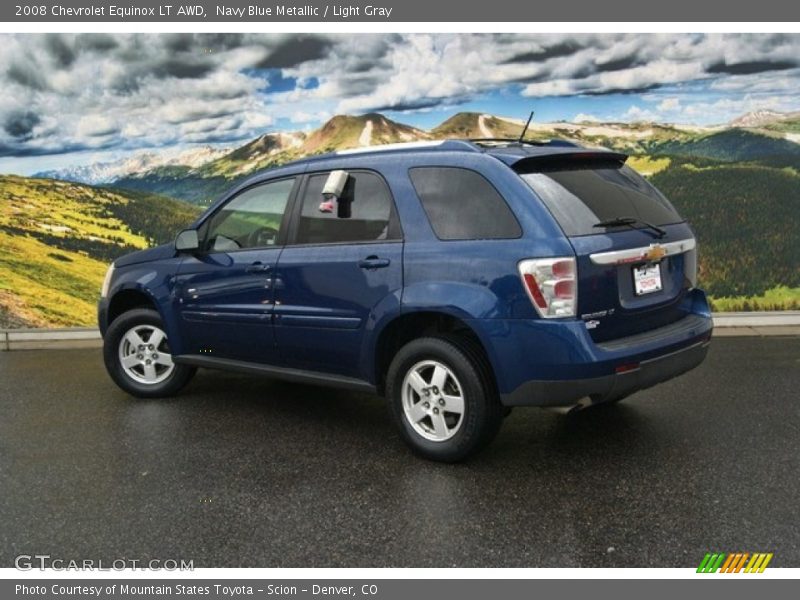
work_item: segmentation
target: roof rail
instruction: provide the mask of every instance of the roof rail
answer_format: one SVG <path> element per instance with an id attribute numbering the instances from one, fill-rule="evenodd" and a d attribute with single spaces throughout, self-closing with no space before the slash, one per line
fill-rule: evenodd
<path id="1" fill-rule="evenodd" d="M 379 152 L 400 151 L 418 149 L 465 150 L 475 151 L 474 146 L 470 145 L 467 140 L 441 139 L 443 140 L 429 140 L 383 144 L 346 149 L 335 151 L 333 155 L 344 155 Z"/>

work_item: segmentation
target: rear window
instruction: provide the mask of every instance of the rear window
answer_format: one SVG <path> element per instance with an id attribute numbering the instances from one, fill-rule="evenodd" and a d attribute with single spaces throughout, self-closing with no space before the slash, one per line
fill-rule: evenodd
<path id="1" fill-rule="evenodd" d="M 521 231 L 519 224 L 503 198 L 497 191 L 482 175 L 469 169 L 449 167 L 420 167 L 410 169 L 409 175 L 431 225 L 437 237 L 442 240 L 503 239 L 520 237 Z"/>
<path id="2" fill-rule="evenodd" d="M 596 223 L 622 217 L 631 217 L 656 225 L 665 225 L 684 221 L 671 204 L 658 190 L 628 166 L 607 162 L 588 164 L 584 161 L 574 164 L 564 162 L 531 172 L 519 173 L 523 179 L 543 201 L 568 236 L 576 236 L 600 233 L 605 229 L 594 227 Z"/>

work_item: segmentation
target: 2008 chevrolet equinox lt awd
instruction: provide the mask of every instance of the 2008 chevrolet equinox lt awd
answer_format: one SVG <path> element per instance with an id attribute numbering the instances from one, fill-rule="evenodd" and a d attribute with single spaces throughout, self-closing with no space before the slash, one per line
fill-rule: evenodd
<path id="1" fill-rule="evenodd" d="M 615 401 L 686 372 L 704 361 L 713 326 L 705 293 L 696 287 L 697 257 L 693 232 L 663 195 L 627 165 L 624 154 L 575 146 L 566 142 L 528 143 L 501 140 L 451 141 L 391 145 L 312 157 L 258 174 L 226 194 L 171 243 L 116 259 L 105 278 L 98 310 L 106 367 L 117 385 L 137 397 L 172 396 L 188 383 L 198 367 L 242 370 L 300 382 L 337 386 L 383 394 L 403 438 L 417 453 L 434 460 L 456 462 L 492 440 L 510 406 L 569 406 Z"/>

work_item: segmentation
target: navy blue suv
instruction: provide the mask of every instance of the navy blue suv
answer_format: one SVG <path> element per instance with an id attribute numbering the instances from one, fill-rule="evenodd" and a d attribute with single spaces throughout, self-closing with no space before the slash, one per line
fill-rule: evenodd
<path id="1" fill-rule="evenodd" d="M 238 370 L 302 382 L 384 394 L 402 437 L 422 456 L 441 461 L 459 461 L 493 439 L 510 407 L 521 405 L 573 407 L 613 402 L 694 368 L 705 358 L 713 324 L 704 293 L 696 287 L 697 258 L 694 234 L 665 197 L 626 164 L 626 155 L 558 142 L 539 144 L 500 140 L 450 141 L 392 145 L 318 156 L 261 173 L 227 193 L 172 243 L 116 259 L 104 281 L 98 319 L 105 341 L 104 360 L 111 377 L 125 392 L 147 398 L 173 395 L 186 385 L 198 367 Z"/>

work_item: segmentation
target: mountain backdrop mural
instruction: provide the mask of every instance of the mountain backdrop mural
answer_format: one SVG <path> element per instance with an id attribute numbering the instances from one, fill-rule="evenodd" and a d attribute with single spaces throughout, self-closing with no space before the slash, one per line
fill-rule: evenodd
<path id="1" fill-rule="evenodd" d="M 696 230 L 701 250 L 700 279 L 716 310 L 800 310 L 800 94 L 800 36 L 654 36 L 549 36 L 349 36 L 362 40 L 361 51 L 345 38 L 333 36 L 17 36 L 3 36 L 4 82 L 14 97 L 0 100 L 0 105 L 0 262 L 0 327 L 92 325 L 100 283 L 108 263 L 121 254 L 168 241 L 227 189 L 256 172 L 309 155 L 380 144 L 452 138 L 519 137 L 529 108 L 538 114 L 527 133 L 529 140 L 561 139 L 627 152 L 630 163 L 665 193 Z M 462 68 L 474 55 L 496 67 Z"/>

